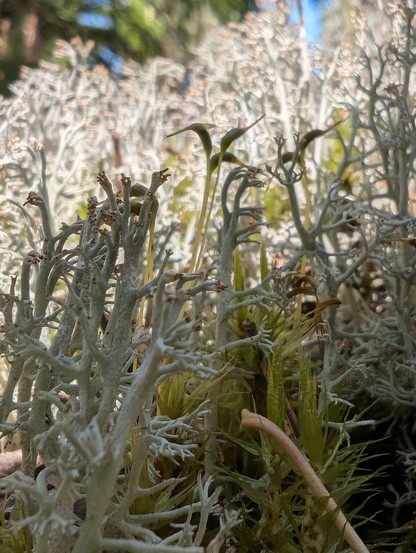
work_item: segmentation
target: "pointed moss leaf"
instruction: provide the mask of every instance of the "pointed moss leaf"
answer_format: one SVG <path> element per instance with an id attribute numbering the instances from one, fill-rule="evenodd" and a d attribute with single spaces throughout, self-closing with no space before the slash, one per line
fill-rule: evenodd
<path id="1" fill-rule="evenodd" d="M 198 134 L 206 154 L 208 157 L 211 153 L 212 149 L 212 141 L 208 130 L 212 129 L 216 125 L 212 124 L 194 123 L 190 125 L 166 136 L 165 138 L 169 138 L 187 131 L 193 131 Z"/>
<path id="2" fill-rule="evenodd" d="M 237 247 L 234 251 L 234 289 L 237 291 L 244 291 L 245 287 L 245 280 L 243 266 L 242 267 L 240 252 Z M 249 316 L 248 308 L 241 308 L 236 311 L 236 315 L 238 326 L 239 331 L 243 323 Z M 252 352 L 252 348 L 248 348 L 248 356 Z M 242 301 L 241 299 L 236 301 Z M 238 330 L 237 333 L 238 336 Z"/>
<path id="3" fill-rule="evenodd" d="M 288 151 L 290 152 L 285 152 L 282 156 L 282 162 L 285 163 L 290 162 L 293 160 L 294 156 L 294 152 Z"/>
<path id="4" fill-rule="evenodd" d="M 269 271 L 267 259 L 267 254 L 265 245 L 264 241 L 261 242 L 260 253 L 260 270 L 261 280 L 262 282 L 266 279 L 269 274 Z"/>
<path id="5" fill-rule="evenodd" d="M 222 153 L 225 153 L 233 142 L 239 138 L 262 119 L 266 116 L 264 114 L 250 125 L 246 127 L 238 128 L 234 128 L 227 132 L 221 140 L 220 147 Z"/>
<path id="6" fill-rule="evenodd" d="M 269 368 L 266 399 L 267 405 L 267 417 L 273 422 L 280 427 L 283 425 L 284 417 L 284 388 L 283 371 L 282 348 L 282 344 L 276 344 L 274 347 Z"/>
<path id="7" fill-rule="evenodd" d="M 245 440 L 239 438 L 232 434 L 225 432 L 224 433 L 224 437 L 231 442 L 236 444 L 253 455 L 253 456 L 257 457 L 259 456 L 259 452 L 260 446 L 255 442 L 251 443 Z"/>
<path id="8" fill-rule="evenodd" d="M 302 152 L 303 152 L 310 143 L 317 138 L 318 138 L 325 135 L 326 134 L 339 124 L 341 123 L 341 121 L 337 121 L 337 122 L 331 125 L 327 128 L 323 130 L 317 129 L 315 129 L 306 133 L 302 138 L 300 142 L 300 148 Z"/>
<path id="9" fill-rule="evenodd" d="M 234 251 L 234 289 L 237 291 L 243 291 L 245 287 L 243 268 L 242 267 L 240 253 L 237 247 Z"/>
<path id="10" fill-rule="evenodd" d="M 322 418 L 318 412 L 316 392 L 310 367 L 309 361 L 301 354 L 299 354 L 298 361 L 300 376 L 299 385 L 302 396 L 302 402 L 299 414 L 299 420 L 301 427 L 301 441 L 305 448 L 311 462 L 314 466 L 321 467 L 323 463 L 325 442 L 322 430 Z"/>
<path id="11" fill-rule="evenodd" d="M 139 183 L 136 183 L 131 187 L 130 192 L 130 196 L 137 197 L 142 197 L 148 193 L 148 188 L 143 185 Z"/>
<path id="12" fill-rule="evenodd" d="M 210 160 L 210 172 L 213 173 L 217 168 L 220 162 L 224 161 L 230 163 L 238 165 L 245 168 L 245 164 L 238 159 L 235 155 L 229 152 L 225 152 L 223 153 L 218 153 L 213 155 Z"/>

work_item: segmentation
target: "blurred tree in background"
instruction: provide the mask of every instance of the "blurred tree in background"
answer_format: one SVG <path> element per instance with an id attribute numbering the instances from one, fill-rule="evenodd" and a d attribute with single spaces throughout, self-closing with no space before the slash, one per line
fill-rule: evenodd
<path id="1" fill-rule="evenodd" d="M 324 0 L 315 0 L 323 4 L 322 16 L 323 30 L 321 38 L 322 47 L 330 50 L 337 47 L 342 43 L 354 44 L 354 36 L 357 18 L 365 18 L 367 24 L 373 31 L 377 44 L 383 43 L 386 30 L 381 7 L 382 3 L 378 0 L 335 0 L 331 2 Z M 358 50 L 359 45 L 355 43 Z"/>
<path id="2" fill-rule="evenodd" d="M 166 0 L 73 0 L 69 2 L 62 0 L 0 0 L 0 93 L 6 93 L 8 84 L 18 77 L 21 64 L 33 66 L 42 58 L 48 58 L 51 54 L 56 38 L 68 40 L 78 35 L 84 40 L 92 40 L 96 42 L 95 56 L 111 67 L 117 56 L 128 57 L 140 62 L 155 55 L 164 55 L 176 60 L 185 61 L 187 47 L 201 38 L 216 24 L 240 20 L 249 9 L 259 11 L 273 5 L 272 1 L 246 0 L 204 0 L 196 2 L 192 0 L 177 0 L 173 2 Z"/>

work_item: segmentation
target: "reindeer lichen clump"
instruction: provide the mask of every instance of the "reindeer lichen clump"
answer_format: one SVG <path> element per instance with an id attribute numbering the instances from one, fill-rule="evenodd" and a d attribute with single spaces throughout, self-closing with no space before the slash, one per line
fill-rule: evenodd
<path id="1" fill-rule="evenodd" d="M 214 370 L 214 357 L 191 349 L 198 335 L 198 322 L 179 317 L 183 306 L 198 294 L 218 288 L 218 282 L 208 278 L 196 289 L 185 291 L 184 284 L 198 278 L 198 274 L 181 274 L 166 268 L 170 254 L 168 250 L 157 275 L 142 286 L 136 281 L 150 220 L 151 207 L 157 191 L 167 178 L 166 170 L 155 173 L 138 216 L 131 213 L 131 180 L 122 176 L 123 202 L 117 201 L 112 184 L 104 173 L 98 177 L 108 199 L 100 205 L 91 197 L 86 220 L 63 226 L 56 235 L 51 234 L 48 215 L 42 197 L 31 192 L 27 202 L 42 211 L 44 252 L 30 252 L 23 261 L 19 296 L 13 280 L 11 292 L 2 296 L 4 347 L 9 351 L 10 375 L 1 402 L 3 431 L 18 431 L 21 437 L 23 464 L 21 473 L 16 473 L 9 484 L 19 491 L 14 508 L 25 513 L 19 525 L 30 525 L 35 550 L 59 550 L 66 539 L 73 551 L 107 549 L 113 540 L 102 535 L 103 520 L 108 517 L 108 526 L 128 536 L 135 517 L 127 523 L 129 506 L 138 497 L 171 487 L 172 481 L 148 481 L 148 486 L 140 486 L 139 482 L 150 461 L 146 457 L 188 458 L 197 445 L 186 442 L 195 432 L 194 424 L 203 413 L 197 411 L 174 421 L 151 416 L 155 389 L 165 378 L 184 370 L 205 376 Z M 138 303 L 146 296 L 153 296 L 152 339 L 134 326 Z M 190 500 L 189 512 L 203 510 L 202 502 L 209 501 L 208 482 Z M 38 268 L 34 294 L 30 292 L 29 277 L 36 264 Z M 81 526 L 73 503 L 82 502 L 83 522 Z M 182 444 L 172 440 L 172 432 L 188 437 Z M 35 482 L 33 478 L 39 461 L 45 465 Z M 120 477 L 120 471 L 130 465 L 129 479 Z M 160 519 L 177 517 L 174 513 L 160 513 Z M 9 414 L 17 412 L 16 423 L 8 422 Z M 146 355 L 138 353 L 141 343 L 146 344 Z M 125 258 L 120 266 L 118 258 L 120 251 Z M 160 551 L 164 544 L 150 547 Z"/>
<path id="2" fill-rule="evenodd" d="M 222 153 L 207 156 L 208 186 L 215 171 L 217 185 L 226 160 L 241 165 L 228 173 L 221 187 L 222 227 L 219 234 L 218 260 L 201 272 L 182 273 L 170 268 L 171 250 L 167 250 L 155 274 L 148 274 L 154 246 L 157 193 L 168 177 L 166 169 L 153 174 L 149 188 L 132 184 L 130 179 L 121 175 L 121 196 L 104 172 L 97 177 L 107 200 L 89 199 L 85 219 L 66 224 L 55 235 L 51 229 L 49 212 L 41 195 L 31 192 L 26 203 L 40 211 L 43 238 L 43 252 L 29 251 L 22 264 L 19 296 L 14 279 L 9 293 L 2 296 L 4 341 L 10 372 L 1 403 L 2 431 L 20 435 L 22 452 L 22 469 L 4 480 L 4 485 L 15 490 L 8 502 L 17 519 L 13 528 L 29 528 L 34 551 L 62 549 L 63 539 L 71 552 L 112 550 L 202 551 L 201 545 L 214 546 L 245 518 L 231 500 L 233 487 L 241 485 L 240 478 L 229 474 L 222 483 L 219 458 L 230 455 L 231 433 L 239 435 L 238 425 L 221 419 L 225 389 L 236 390 L 235 419 L 241 407 L 254 408 L 250 383 L 263 372 L 263 386 L 273 385 L 276 392 L 284 399 L 287 375 L 276 376 L 284 366 L 273 361 L 269 370 L 266 366 L 279 346 L 283 357 L 299 356 L 300 339 L 314 331 L 315 321 L 294 332 L 289 349 L 273 324 L 275 320 L 273 282 L 278 280 L 262 261 L 262 281 L 257 287 L 245 288 L 238 252 L 262 227 L 261 208 L 242 204 L 249 191 L 262 185 L 259 169 L 243 166 L 227 149 L 251 127 L 230 130 L 221 141 Z M 321 435 L 321 415 L 309 406 L 318 400 L 303 360 L 303 399 L 316 416 L 314 431 Z M 245 313 L 245 327 L 251 319 L 257 331 L 240 336 L 228 326 L 233 316 Z M 277 460 L 277 453 L 264 442 L 261 453 Z M 307 485 L 297 481 L 295 494 L 307 495 Z M 249 368 L 239 356 L 256 351 Z M 201 212 L 202 228 L 208 229 L 209 212 Z M 288 524 L 280 509 L 273 515 L 281 520 L 278 529 Z M 324 470 L 323 459 L 316 456 L 316 471 Z M 212 309 L 218 321 L 203 321 Z M 231 501 L 229 508 L 221 507 L 220 496 Z M 32 290 L 30 278 L 35 265 L 38 269 Z M 169 396 L 169 381 L 180 397 Z M 280 530 L 267 539 L 280 542 Z M 172 419 L 162 412 L 167 408 L 176 413 Z M 283 481 L 268 490 L 278 493 Z M 312 443 L 305 425 L 303 439 Z M 215 521 L 214 512 L 220 512 L 220 526 Z M 140 210 L 137 204 L 136 187 L 140 192 Z M 207 338 L 211 331 L 215 339 L 212 345 Z M 256 510 L 265 508 L 257 498 Z M 307 514 L 301 509 L 299 523 Z M 179 528 L 173 535 L 169 525 Z"/>

